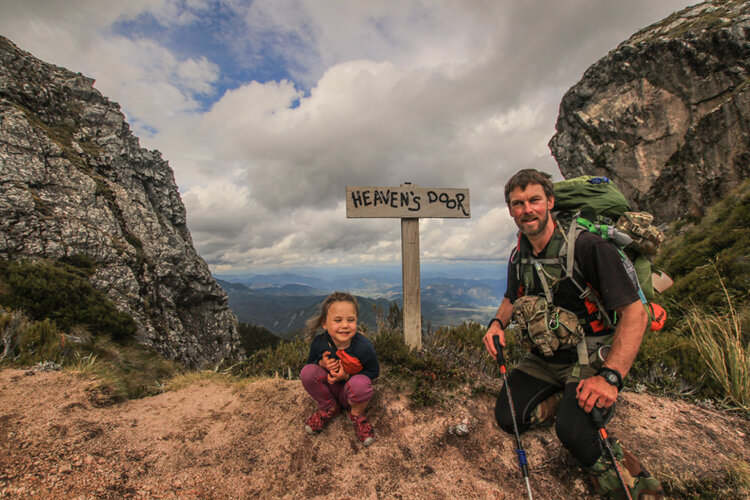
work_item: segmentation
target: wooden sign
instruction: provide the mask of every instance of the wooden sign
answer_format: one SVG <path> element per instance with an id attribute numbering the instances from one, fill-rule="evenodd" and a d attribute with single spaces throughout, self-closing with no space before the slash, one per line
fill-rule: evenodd
<path id="1" fill-rule="evenodd" d="M 409 184 L 398 187 L 347 187 L 346 205 L 348 218 L 470 218 L 469 189 L 422 188 Z"/>
<path id="2" fill-rule="evenodd" d="M 353 187 L 347 186 L 346 193 L 347 218 L 401 218 L 402 246 L 403 316 L 405 344 L 416 349 L 421 349 L 421 303 L 419 250 L 419 218 L 470 218 L 469 189 L 448 189 L 420 188 L 408 182 L 399 187 Z"/>

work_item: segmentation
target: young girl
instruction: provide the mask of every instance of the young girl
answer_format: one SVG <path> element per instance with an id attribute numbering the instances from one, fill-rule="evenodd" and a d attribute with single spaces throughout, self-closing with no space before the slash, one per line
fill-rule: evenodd
<path id="1" fill-rule="evenodd" d="M 299 374 L 304 387 L 318 404 L 318 410 L 309 417 L 305 424 L 305 429 L 310 435 L 322 431 L 328 422 L 344 408 L 349 410 L 349 418 L 353 424 L 356 435 L 365 446 L 369 446 L 374 440 L 374 430 L 363 413 L 373 394 L 372 380 L 378 377 L 380 369 L 376 354 L 371 342 L 357 331 L 358 307 L 356 300 L 352 295 L 340 292 L 334 292 L 323 302 L 320 314 L 308 321 L 308 331 L 313 335 L 320 326 L 324 331 L 313 338 L 307 363 Z"/>

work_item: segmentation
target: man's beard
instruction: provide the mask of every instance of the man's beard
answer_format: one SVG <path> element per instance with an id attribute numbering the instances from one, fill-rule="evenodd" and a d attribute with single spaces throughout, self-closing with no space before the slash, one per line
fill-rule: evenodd
<path id="1" fill-rule="evenodd" d="M 542 233 L 545 229 L 549 222 L 550 212 L 551 211 L 547 210 L 542 217 L 538 219 L 539 222 L 536 229 L 532 230 L 522 224 L 518 227 L 521 233 L 528 237 L 532 237 Z"/>

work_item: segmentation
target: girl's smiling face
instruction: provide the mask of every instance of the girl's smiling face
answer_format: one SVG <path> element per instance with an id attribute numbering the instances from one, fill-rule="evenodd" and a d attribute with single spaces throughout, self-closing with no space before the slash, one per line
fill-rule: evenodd
<path id="1" fill-rule="evenodd" d="M 357 313 L 353 303 L 340 301 L 331 303 L 325 318 L 321 323 L 321 327 L 325 329 L 332 338 L 336 347 L 342 349 L 349 346 L 354 335 L 355 335 L 357 326 Z"/>

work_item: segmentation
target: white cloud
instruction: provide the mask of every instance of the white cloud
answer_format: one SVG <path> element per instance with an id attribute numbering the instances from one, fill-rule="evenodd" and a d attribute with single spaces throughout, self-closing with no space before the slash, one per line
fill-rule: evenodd
<path id="1" fill-rule="evenodd" d="M 514 226 L 504 206 L 503 186 L 512 171 L 534 166 L 560 177 L 548 148 L 562 95 L 590 65 L 634 32 L 689 4 L 685 1 L 497 1 L 385 0 L 373 3 L 311 0 L 135 1 L 97 0 L 3 0 L 0 32 L 39 58 L 95 78 L 98 90 L 120 103 L 144 146 L 160 150 L 173 168 L 188 212 L 188 223 L 198 250 L 216 271 L 247 267 L 397 262 L 400 258 L 400 226 L 397 219 L 346 219 L 343 204 L 346 185 L 399 185 L 406 180 L 425 187 L 470 188 L 472 213 L 471 220 L 424 220 L 421 224 L 422 261 L 503 259 L 513 244 Z M 238 79 L 253 75 L 284 74 L 273 81 Z M 156 23 L 139 30 L 146 18 Z"/>

